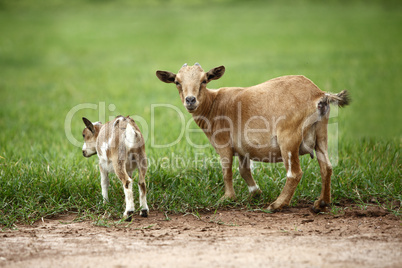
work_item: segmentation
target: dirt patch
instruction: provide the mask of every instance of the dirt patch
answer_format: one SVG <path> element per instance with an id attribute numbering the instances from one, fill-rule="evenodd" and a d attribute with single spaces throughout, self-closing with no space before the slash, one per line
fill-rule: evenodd
<path id="1" fill-rule="evenodd" d="M 135 217 L 132 223 L 126 223 L 107 228 L 95 226 L 90 222 L 73 222 L 75 215 L 66 215 L 56 219 L 45 219 L 32 226 L 18 226 L 18 230 L 0 232 L 0 267 L 229 267 L 402 267 L 402 230 L 401 220 L 378 207 L 369 207 L 366 211 L 353 208 L 344 209 L 339 215 L 321 214 L 317 215 L 310 212 L 308 208 L 291 208 L 280 213 L 271 214 L 241 210 L 231 210 L 203 213 L 199 215 L 191 214 L 166 215 L 152 210 L 148 218 Z"/>

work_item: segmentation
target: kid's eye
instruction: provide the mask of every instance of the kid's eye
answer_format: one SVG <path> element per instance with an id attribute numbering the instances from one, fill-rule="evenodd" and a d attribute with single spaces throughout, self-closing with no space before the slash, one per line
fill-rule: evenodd
<path id="1" fill-rule="evenodd" d="M 203 83 L 201 84 L 206 84 L 208 82 L 205 80 L 201 82 Z"/>
<path id="2" fill-rule="evenodd" d="M 175 81 L 175 84 L 178 86 L 180 86 L 180 83 L 177 81 Z"/>

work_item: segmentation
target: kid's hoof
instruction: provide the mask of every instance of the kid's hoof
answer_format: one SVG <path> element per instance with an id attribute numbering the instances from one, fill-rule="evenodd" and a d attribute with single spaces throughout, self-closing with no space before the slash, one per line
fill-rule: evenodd
<path id="1" fill-rule="evenodd" d="M 251 198 L 258 197 L 262 194 L 262 190 L 260 189 L 258 189 L 252 192 L 250 192 L 250 196 Z"/>
<path id="2" fill-rule="evenodd" d="M 132 221 L 132 218 L 134 214 L 134 211 L 129 211 L 123 216 L 128 217 L 124 220 L 128 222 Z"/>
<path id="3" fill-rule="evenodd" d="M 144 209 L 140 211 L 140 216 L 143 217 L 148 217 L 148 210 L 146 209 Z"/>

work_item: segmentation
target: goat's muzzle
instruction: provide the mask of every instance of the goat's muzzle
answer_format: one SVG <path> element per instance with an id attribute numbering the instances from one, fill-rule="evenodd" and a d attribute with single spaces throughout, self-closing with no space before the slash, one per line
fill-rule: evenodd
<path id="1" fill-rule="evenodd" d="M 185 99 L 185 106 L 186 108 L 190 113 L 196 110 L 197 108 L 197 104 L 196 106 L 197 101 L 196 97 L 192 96 L 187 96 Z"/>
<path id="2" fill-rule="evenodd" d="M 84 157 L 88 158 L 94 155 L 95 154 L 96 154 L 96 152 L 94 153 L 88 153 L 88 152 L 83 150 L 82 153 Z"/>

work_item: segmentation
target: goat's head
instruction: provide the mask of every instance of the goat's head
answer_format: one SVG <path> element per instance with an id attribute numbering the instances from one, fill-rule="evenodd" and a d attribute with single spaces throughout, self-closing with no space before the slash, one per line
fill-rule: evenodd
<path id="1" fill-rule="evenodd" d="M 206 89 L 206 85 L 212 80 L 218 79 L 223 75 L 225 71 L 225 67 L 221 66 L 214 68 L 205 73 L 200 64 L 197 63 L 193 66 L 189 66 L 186 64 L 184 64 L 177 74 L 172 73 L 167 71 L 157 71 L 156 74 L 158 78 L 162 81 L 166 83 L 175 83 L 180 95 L 183 104 L 190 113 L 194 112 L 202 102 L 204 97 L 204 93 Z"/>
<path id="2" fill-rule="evenodd" d="M 85 157 L 89 157 L 97 153 L 96 148 L 96 140 L 100 130 L 102 123 L 101 122 L 97 122 L 93 124 L 91 121 L 84 117 L 83 116 L 83 121 L 86 126 L 82 133 L 84 140 L 84 144 L 82 150 L 84 158 Z"/>

